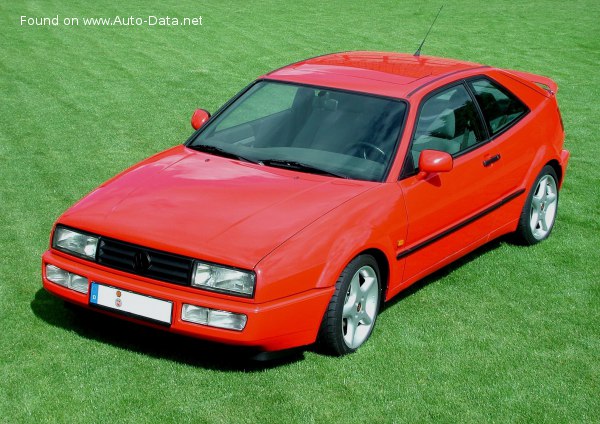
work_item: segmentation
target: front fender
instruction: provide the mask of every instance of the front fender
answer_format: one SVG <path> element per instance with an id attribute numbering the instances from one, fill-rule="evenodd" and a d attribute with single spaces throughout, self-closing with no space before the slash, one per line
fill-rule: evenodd
<path id="1" fill-rule="evenodd" d="M 324 288 L 333 286 L 344 268 L 352 259 L 365 250 L 376 249 L 382 252 L 388 260 L 389 268 L 389 286 L 400 282 L 401 270 L 396 258 L 397 249 L 406 236 L 407 228 L 406 210 L 400 187 L 394 183 L 384 183 L 344 203 L 326 214 L 290 238 L 258 263 L 256 269 L 258 283 L 255 300 L 260 303 L 316 288 Z"/>

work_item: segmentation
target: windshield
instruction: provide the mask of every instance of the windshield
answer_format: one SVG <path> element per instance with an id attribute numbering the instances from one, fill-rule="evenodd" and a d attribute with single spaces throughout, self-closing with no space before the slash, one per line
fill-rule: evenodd
<path id="1" fill-rule="evenodd" d="M 269 81 L 259 81 L 214 118 L 187 146 L 210 153 L 258 163 L 265 166 L 283 167 L 300 171 L 370 181 L 383 181 L 395 151 L 406 108 L 405 102 L 362 94 Z"/>

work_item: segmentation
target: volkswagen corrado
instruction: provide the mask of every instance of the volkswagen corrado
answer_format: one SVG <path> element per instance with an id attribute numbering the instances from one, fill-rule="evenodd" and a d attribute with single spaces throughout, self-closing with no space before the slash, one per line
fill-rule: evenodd
<path id="1" fill-rule="evenodd" d="M 326 351 L 338 355 L 354 352 L 371 336 L 382 303 L 420 279 L 495 238 L 508 234 L 526 246 L 547 239 L 553 227 L 569 154 L 563 147 L 564 129 L 556 98 L 557 84 L 547 77 L 443 58 L 379 52 L 348 52 L 321 56 L 286 66 L 258 78 L 212 115 L 199 108 L 192 116 L 193 135 L 184 143 L 144 160 L 101 185 L 59 217 L 52 231 L 49 249 L 43 254 L 43 287 L 64 300 L 124 319 L 207 340 L 275 351 L 319 342 Z"/>

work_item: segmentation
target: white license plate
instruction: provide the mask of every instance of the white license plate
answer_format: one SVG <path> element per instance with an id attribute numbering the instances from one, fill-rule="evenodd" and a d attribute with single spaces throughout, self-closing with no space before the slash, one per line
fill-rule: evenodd
<path id="1" fill-rule="evenodd" d="M 171 324 L 172 309 L 173 305 L 171 302 L 144 295 L 92 282 L 90 293 L 90 304 L 98 306 L 122 313 L 155 321 L 165 324 Z"/>

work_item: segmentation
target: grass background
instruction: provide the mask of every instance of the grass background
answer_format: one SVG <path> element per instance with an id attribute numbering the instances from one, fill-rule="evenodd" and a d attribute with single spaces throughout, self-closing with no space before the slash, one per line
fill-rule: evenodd
<path id="1" fill-rule="evenodd" d="M 498 240 L 412 288 L 384 310 L 370 342 L 353 355 L 335 360 L 309 350 L 271 364 L 257 365 L 240 358 L 242 352 L 187 339 L 72 310 L 40 289 L 40 256 L 46 248 L 52 223 L 62 211 L 107 178 L 151 154 L 184 141 L 191 132 L 189 117 L 197 106 L 213 111 L 259 74 L 291 62 L 327 52 L 360 49 L 414 52 L 439 7 L 439 1 L 407 2 L 402 1 L 336 2 L 302 1 L 176 2 L 52 0 L 4 2 L 0 7 L 0 417 L 1 422 L 239 422 L 600 422 L 600 271 L 600 207 L 597 126 L 600 79 L 600 3 L 593 0 L 509 2 L 448 1 L 422 52 L 548 75 L 560 84 L 559 99 L 572 155 L 553 237 L 538 246 L 523 249 Z M 49 17 L 166 16 L 203 16 L 203 27 L 21 27 L 20 16 Z"/>

